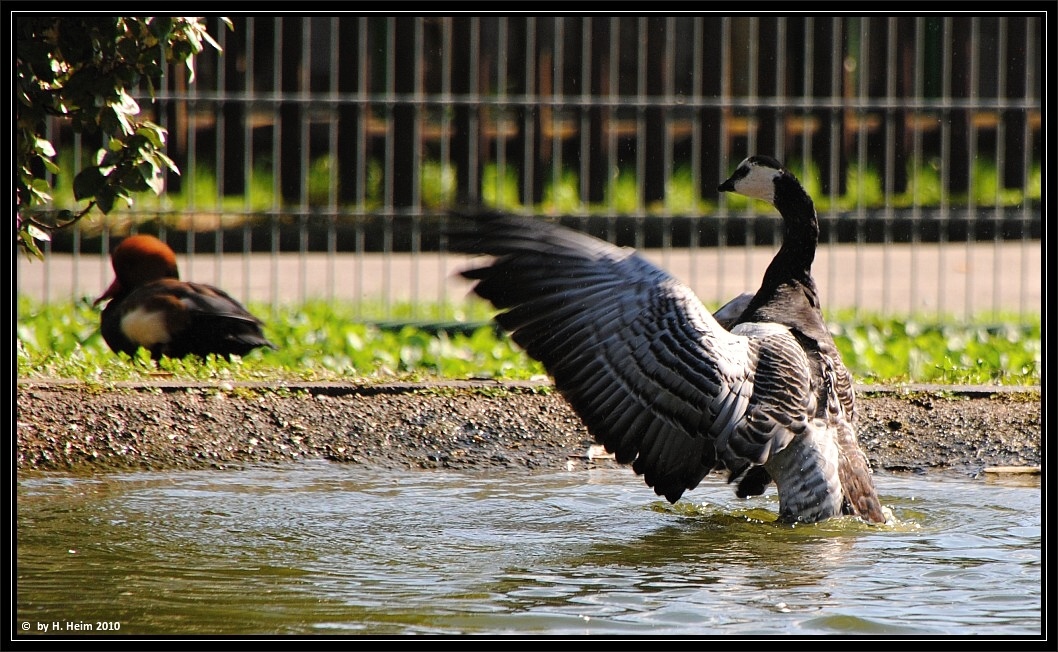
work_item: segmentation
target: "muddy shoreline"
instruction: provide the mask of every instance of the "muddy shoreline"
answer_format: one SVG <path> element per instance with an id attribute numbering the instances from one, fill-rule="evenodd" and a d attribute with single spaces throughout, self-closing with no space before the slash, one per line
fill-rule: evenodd
<path id="1" fill-rule="evenodd" d="M 394 469 L 449 469 L 472 472 L 528 472 L 614 464 L 598 452 L 576 415 L 548 383 L 502 383 L 487 381 L 376 384 L 150 383 L 120 383 L 104 388 L 61 381 L 26 381 L 19 383 L 16 396 L 17 469 L 22 474 L 36 472 L 101 473 L 136 470 L 221 469 L 313 459 Z M 950 472 L 975 476 L 1005 466 L 1007 472 L 1037 472 L 1041 462 L 1041 396 L 1038 389 L 962 387 L 874 388 L 858 389 L 860 439 L 874 470 L 897 472 Z"/>

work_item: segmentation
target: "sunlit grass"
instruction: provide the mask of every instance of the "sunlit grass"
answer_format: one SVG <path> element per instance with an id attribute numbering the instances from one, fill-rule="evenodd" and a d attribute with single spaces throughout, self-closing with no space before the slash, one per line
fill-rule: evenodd
<path id="1" fill-rule="evenodd" d="M 359 382 L 431 378 L 458 379 L 476 378 L 525 379 L 545 373 L 541 365 L 521 352 L 509 339 L 486 322 L 491 314 L 481 302 L 462 305 L 403 305 L 384 307 L 320 301 L 281 307 L 273 314 L 266 306 L 250 305 L 251 310 L 266 319 L 266 335 L 280 348 L 276 351 L 257 350 L 238 360 L 166 360 L 156 366 L 143 354 L 134 359 L 110 352 L 99 334 L 99 312 L 87 302 L 41 304 L 20 296 L 17 329 L 17 371 L 19 378 L 67 378 L 93 383 L 149 379 L 161 373 L 188 380 L 305 381 L 341 380 Z M 1013 315 L 983 315 L 973 320 L 927 317 L 899 318 L 838 312 L 829 318 L 842 357 L 858 382 L 885 384 L 916 382 L 955 384 L 1039 385 L 1042 371 L 1041 318 L 1019 318 Z"/>

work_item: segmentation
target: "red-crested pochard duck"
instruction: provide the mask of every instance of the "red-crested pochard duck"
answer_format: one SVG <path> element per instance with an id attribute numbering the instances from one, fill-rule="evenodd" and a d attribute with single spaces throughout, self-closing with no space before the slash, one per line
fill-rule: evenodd
<path id="1" fill-rule="evenodd" d="M 134 355 L 140 347 L 148 349 L 155 360 L 165 356 L 178 358 L 193 354 L 203 358 L 212 353 L 229 359 L 232 354 L 242 356 L 259 347 L 277 348 L 263 335 L 261 321 L 225 292 L 213 286 L 179 280 L 175 254 L 170 247 L 156 237 L 140 234 L 125 238 L 112 252 L 112 265 L 117 278 L 93 305 L 109 300 L 101 315 L 101 334 L 112 351 Z"/>

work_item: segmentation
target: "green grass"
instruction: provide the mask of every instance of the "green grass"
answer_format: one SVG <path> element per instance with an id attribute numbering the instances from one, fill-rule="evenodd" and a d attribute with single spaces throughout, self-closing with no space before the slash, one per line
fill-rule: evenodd
<path id="1" fill-rule="evenodd" d="M 39 304 L 20 296 L 17 325 L 17 372 L 19 378 L 62 378 L 97 384 L 156 378 L 159 374 L 185 380 L 229 380 L 275 382 L 344 380 L 364 383 L 391 380 L 494 378 L 516 380 L 541 375 L 545 370 L 485 322 L 490 313 L 481 302 L 462 306 L 395 306 L 389 325 L 369 320 L 372 314 L 383 314 L 374 307 L 318 302 L 282 307 L 273 314 L 264 305 L 249 308 L 266 319 L 266 335 L 279 346 L 279 351 L 257 350 L 239 360 L 164 360 L 156 366 L 145 354 L 133 359 L 110 352 L 98 333 L 99 313 L 88 302 Z M 908 383 L 1040 385 L 1042 365 L 1041 324 L 1039 317 L 1019 320 L 1013 316 L 989 315 L 974 320 L 880 317 L 838 313 L 830 316 L 831 327 L 844 360 L 858 382 L 884 384 Z M 400 320 L 415 315 L 418 325 L 399 325 Z"/>

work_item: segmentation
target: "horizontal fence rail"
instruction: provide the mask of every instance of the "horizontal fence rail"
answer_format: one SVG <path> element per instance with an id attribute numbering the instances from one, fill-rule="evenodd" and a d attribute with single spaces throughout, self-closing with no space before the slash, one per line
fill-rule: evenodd
<path id="1" fill-rule="evenodd" d="M 755 288 L 782 236 L 773 209 L 717 193 L 717 186 L 747 154 L 770 154 L 795 171 L 815 198 L 821 221 L 821 248 L 815 269 L 827 307 L 905 313 L 1041 312 L 1042 301 L 1042 16 L 697 17 L 234 17 L 231 31 L 215 18 L 207 23 L 223 54 L 207 49 L 196 57 L 193 83 L 184 67 L 174 67 L 137 97 L 145 115 L 169 130 L 167 152 L 182 172 L 167 175 L 166 192 L 55 234 L 43 263 L 18 260 L 18 292 L 51 301 L 99 295 L 109 282 L 108 251 L 130 232 L 158 233 L 178 251 L 184 278 L 222 285 L 243 301 L 292 302 L 315 298 L 383 302 L 460 302 L 467 288 L 451 276 L 466 261 L 445 251 L 446 212 L 452 206 L 482 203 L 551 217 L 623 245 L 639 247 L 690 283 L 708 304 Z M 70 173 L 91 161 L 101 144 L 55 120 L 48 128 L 64 171 L 54 179 L 56 208 L 74 208 Z"/>

